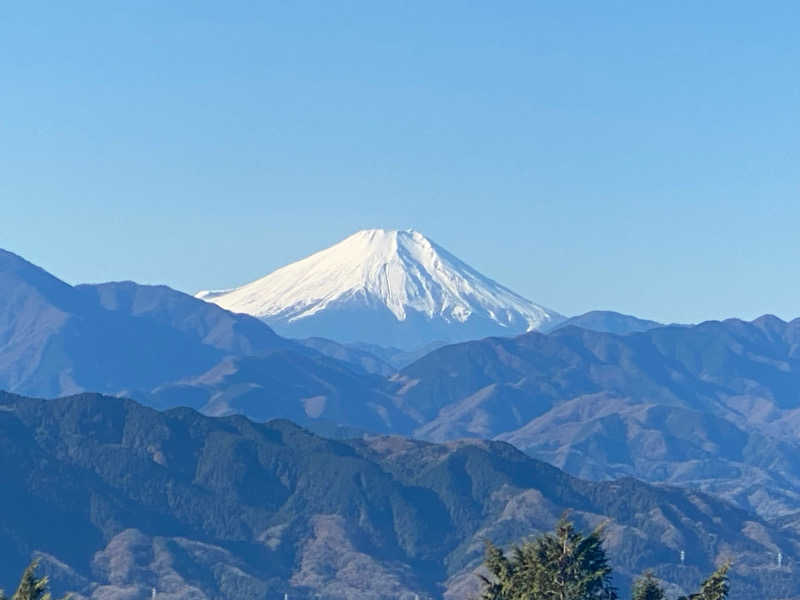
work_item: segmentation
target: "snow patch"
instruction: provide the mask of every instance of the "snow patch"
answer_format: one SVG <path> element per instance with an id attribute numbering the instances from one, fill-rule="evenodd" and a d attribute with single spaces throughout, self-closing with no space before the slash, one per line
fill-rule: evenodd
<path id="1" fill-rule="evenodd" d="M 358 232 L 335 245 L 277 270 L 262 278 L 236 289 L 200 292 L 196 296 L 234 312 L 250 314 L 272 324 L 276 321 L 291 325 L 333 309 L 388 310 L 397 322 L 406 322 L 412 313 L 428 320 L 455 326 L 477 321 L 491 322 L 510 335 L 532 330 L 563 320 L 561 315 L 528 300 L 480 273 L 417 231 L 373 229 Z"/>

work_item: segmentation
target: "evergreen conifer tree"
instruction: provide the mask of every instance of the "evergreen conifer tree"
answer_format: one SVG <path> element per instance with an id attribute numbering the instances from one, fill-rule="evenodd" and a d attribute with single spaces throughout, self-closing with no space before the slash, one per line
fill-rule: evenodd
<path id="1" fill-rule="evenodd" d="M 573 524 L 563 516 L 552 533 L 547 533 L 514 548 L 509 559 L 501 550 L 488 543 L 485 564 L 491 576 L 483 579 L 485 586 L 482 600 L 537 600 L 541 598 L 556 600 L 617 600 L 616 589 L 611 584 L 611 570 L 603 546 L 602 530 L 598 529 L 587 536 L 576 530 Z"/>
<path id="2" fill-rule="evenodd" d="M 513 578 L 513 568 L 507 557 L 504 555 L 503 551 L 489 542 L 487 542 L 484 564 L 490 573 L 492 578 L 480 576 L 484 583 L 484 590 L 482 596 L 482 600 L 503 600 L 509 596 L 507 588 L 510 584 Z"/>
<path id="3" fill-rule="evenodd" d="M 725 600 L 729 592 L 728 572 L 730 567 L 730 563 L 725 563 L 710 575 L 701 585 L 700 591 L 687 597 L 682 597 L 678 600 Z"/>
<path id="4" fill-rule="evenodd" d="M 36 572 L 38 565 L 38 561 L 34 560 L 24 571 L 16 591 L 12 596 L 10 600 L 51 600 L 51 595 L 48 589 L 49 580 L 48 577 L 37 577 Z M 1 589 L 0 591 L 0 600 L 7 600 Z"/>
<path id="5" fill-rule="evenodd" d="M 651 571 L 648 571 L 635 582 L 633 590 L 633 600 L 664 600 L 665 596 L 664 591 Z"/>
<path id="6" fill-rule="evenodd" d="M 38 567 L 38 561 L 33 561 L 24 571 L 16 592 L 10 600 L 50 600 L 51 596 L 47 590 L 48 584 L 48 577 L 36 577 L 36 570 Z"/>

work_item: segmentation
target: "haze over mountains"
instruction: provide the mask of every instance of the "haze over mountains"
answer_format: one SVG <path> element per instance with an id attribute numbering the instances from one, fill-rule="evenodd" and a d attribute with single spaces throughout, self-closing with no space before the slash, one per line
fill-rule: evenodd
<path id="1" fill-rule="evenodd" d="M 547 333 L 570 326 L 574 326 L 594 331 L 619 334 L 624 335 L 630 333 L 641 332 L 665 325 L 655 321 L 643 319 L 613 311 L 605 311 L 595 310 L 543 326 L 538 330 Z"/>
<path id="2" fill-rule="evenodd" d="M 686 485 L 712 492 L 769 517 L 797 510 L 800 494 L 800 447 L 798 435 L 800 401 L 800 319 L 787 323 L 769 315 L 749 323 L 734 319 L 689 327 L 670 326 L 624 336 L 569 327 L 545 335 L 534 332 L 512 339 L 495 338 L 449 346 L 427 355 L 395 376 L 396 393 L 417 412 L 420 425 L 414 435 L 438 441 L 469 436 L 503 439 L 578 476 L 599 479 L 631 475 L 648 480 Z"/>
<path id="3" fill-rule="evenodd" d="M 137 398 L 156 406 L 188 405 L 211 413 L 244 412 L 256 418 L 280 417 L 345 422 L 355 420 L 368 429 L 384 431 L 396 412 L 387 394 L 372 390 L 384 381 L 305 346 L 280 337 L 260 320 L 244 315 L 237 315 L 163 286 L 144 286 L 129 282 L 70 286 L 16 255 L 0 252 L 0 348 L 0 390 L 49 397 L 91 390 Z M 373 408 L 365 413 L 363 403 Z"/>
<path id="4" fill-rule="evenodd" d="M 323 337 L 342 342 L 361 342 L 412 350 L 436 341 L 455 342 L 497 335 L 514 335 L 560 322 L 564 318 L 556 312 L 533 303 L 483 275 L 419 232 L 373 229 L 358 232 L 337 244 L 234 290 L 200 292 L 196 295 L 234 312 L 249 314 L 262 319 L 282 335 L 298 338 Z"/>
<path id="5" fill-rule="evenodd" d="M 315 336 L 300 340 L 281 337 L 264 321 L 165 287 L 124 282 L 71 286 L 8 251 L 0 253 L 0 389 L 48 398 L 92 390 L 129 398 L 162 410 L 185 406 L 215 417 L 240 413 L 260 422 L 280 417 L 339 438 L 393 433 L 428 441 L 321 442 L 306 432 L 290 434 L 306 448 L 323 443 L 324 465 L 353 453 L 381 472 L 379 485 L 394 487 L 407 506 L 434 501 L 418 488 L 437 489 L 457 538 L 436 547 L 421 532 L 437 526 L 426 513 L 386 516 L 398 506 L 388 499 L 370 514 L 372 483 L 346 484 L 337 503 L 299 507 L 308 490 L 335 485 L 316 469 L 288 505 L 261 506 L 292 474 L 311 467 L 283 458 L 306 450 L 268 450 L 252 440 L 301 431 L 287 424 L 262 426 L 235 420 L 213 421 L 187 410 L 159 415 L 129 402 L 91 396 L 50 403 L 9 397 L 0 415 L 9 428 L 1 460 L 7 477 L 23 477 L 16 464 L 57 465 L 93 491 L 82 497 L 67 478 L 55 480 L 51 508 L 57 496 L 80 498 L 64 512 L 88 501 L 89 513 L 79 527 L 90 545 L 74 551 L 27 541 L 13 518 L 0 525 L 17 543 L 19 562 L 33 548 L 52 553 L 51 569 L 70 556 L 61 575 L 101 599 L 132 593 L 134 581 L 176 581 L 176 597 L 235 597 L 239 585 L 267 594 L 286 586 L 336 599 L 353 592 L 355 583 L 331 548 L 346 548 L 347 559 L 382 573 L 369 593 L 378 598 L 420 588 L 435 596 L 442 584 L 459 598 L 480 553 L 479 535 L 509 541 L 551 521 L 563 507 L 573 507 L 586 524 L 605 515 L 624 525 L 616 546 L 624 575 L 650 564 L 634 557 L 656 551 L 652 563 L 676 582 L 690 575 L 673 567 L 676 547 L 711 534 L 719 544 L 704 547 L 702 571 L 727 551 L 748 556 L 748 570 L 739 574 L 748 599 L 785 583 L 786 571 L 770 570 L 762 557 L 778 551 L 794 556 L 800 511 L 800 319 L 788 323 L 767 315 L 750 323 L 733 319 L 672 327 L 604 310 L 566 319 L 552 312 L 532 330 L 535 309 L 506 289 L 472 272 L 416 232 L 354 235 L 373 268 L 355 273 L 401 273 L 399 281 L 426 281 L 419 296 L 404 296 L 368 277 L 376 296 L 326 297 L 309 310 L 343 317 L 340 302 L 347 304 L 352 324 L 365 312 L 391 313 L 392 327 L 405 328 L 381 297 L 411 315 L 408 301 L 432 300 L 430 317 L 411 324 L 414 337 L 426 322 L 457 337 L 474 326 L 453 307 L 466 306 L 494 329 L 524 328 L 521 335 L 483 338 L 445 345 L 440 341 L 415 350 Z M 143 513 L 131 504 L 151 493 L 122 482 L 122 471 L 143 465 L 142 485 L 163 486 L 161 467 L 184 479 L 186 510 L 154 496 Z M 500 440 L 587 481 L 578 481 L 554 469 L 543 479 L 524 479 L 545 466 L 517 457 L 507 463 L 509 445 L 453 442 L 464 437 Z M 208 531 L 219 511 L 258 515 L 258 535 L 240 523 Z M 45 473 L 35 466 L 25 492 L 6 500 L 10 515 L 28 505 Z M 630 481 L 612 485 L 609 480 L 628 476 L 714 494 L 722 501 Z M 491 320 L 489 305 L 513 300 L 506 325 Z M 615 485 L 647 501 L 614 508 Z M 33 431 L 37 419 L 57 429 L 66 416 L 75 430 Z M 142 420 L 167 436 L 156 443 L 136 425 Z M 423 477 L 425 464 L 437 455 L 453 457 Z M 374 263 L 375 239 L 395 249 Z M 276 560 L 272 539 L 287 562 L 265 569 L 264 559 Z M 284 511 L 294 514 L 289 538 L 282 533 Z M 201 454 L 206 445 L 223 458 L 212 465 Z M 115 450 L 113 431 L 135 450 Z M 687 523 L 703 523 L 703 533 L 687 533 Z M 178 432 L 172 414 L 192 423 Z M 465 511 L 473 516 L 466 527 L 455 523 Z M 229 485 L 241 498 L 218 496 Z M 215 492 L 207 486 L 205 476 L 220 480 Z M 399 533 L 411 521 L 417 534 Z M 329 518 L 345 509 L 344 521 Z M 717 512 L 731 521 L 714 522 Z"/>
<path id="6" fill-rule="evenodd" d="M 212 415 L 240 413 L 258 420 L 286 418 L 321 431 L 365 431 L 411 435 L 438 441 L 470 437 L 501 438 L 578 476 L 600 479 L 631 475 L 655 482 L 667 481 L 709 490 L 768 517 L 791 514 L 800 498 L 800 464 L 797 459 L 800 364 L 797 359 L 798 322 L 785 323 L 771 316 L 749 323 L 734 320 L 668 327 L 614 313 L 597 312 L 566 321 L 547 336 L 533 331 L 516 338 L 487 338 L 437 349 L 396 372 L 391 351 L 363 344 L 346 346 L 326 339 L 294 341 L 279 337 L 265 323 L 248 315 L 236 314 L 162 286 L 143 286 L 130 282 L 71 287 L 12 253 L 0 254 L 0 277 L 5 293 L 0 301 L 0 386 L 13 392 L 50 397 L 89 390 L 124 395 L 158 408 L 188 406 Z M 619 334 L 586 330 L 570 323 L 634 333 Z"/>

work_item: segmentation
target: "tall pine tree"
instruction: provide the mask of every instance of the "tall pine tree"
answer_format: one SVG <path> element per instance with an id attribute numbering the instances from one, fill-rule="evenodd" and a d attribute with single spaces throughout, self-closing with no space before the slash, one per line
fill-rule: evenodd
<path id="1" fill-rule="evenodd" d="M 598 529 L 587 536 L 576 530 L 574 526 L 566 517 L 562 517 L 553 532 L 544 534 L 531 541 L 515 547 L 509 557 L 493 545 L 488 543 L 485 564 L 491 576 L 483 578 L 484 584 L 483 600 L 532 600 L 542 598 L 553 600 L 616 600 L 617 594 L 611 583 L 611 570 L 603 546 L 602 530 Z"/>
<path id="2" fill-rule="evenodd" d="M 700 591 L 687 597 L 682 597 L 678 600 L 724 600 L 728 597 L 729 589 L 728 572 L 731 564 L 726 562 L 710 575 L 701 585 Z"/>
<path id="3" fill-rule="evenodd" d="M 48 577 L 37 577 L 36 572 L 38 565 L 38 561 L 34 560 L 24 571 L 16 591 L 12 596 L 10 600 L 51 600 L 51 595 L 48 589 L 49 581 Z M 0 600 L 7 600 L 1 589 L 0 591 Z"/>
<path id="4" fill-rule="evenodd" d="M 635 582 L 633 590 L 633 600 L 664 600 L 665 596 L 665 592 L 651 571 L 648 571 Z"/>

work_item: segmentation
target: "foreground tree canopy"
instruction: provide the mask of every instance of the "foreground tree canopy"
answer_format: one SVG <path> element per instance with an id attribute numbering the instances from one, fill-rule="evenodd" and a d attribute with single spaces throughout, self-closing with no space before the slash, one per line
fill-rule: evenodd
<path id="1" fill-rule="evenodd" d="M 489 577 L 481 576 L 484 584 L 482 600 L 615 600 L 619 597 L 611 579 L 612 571 L 603 546 L 602 527 L 585 536 L 566 517 L 562 517 L 553 530 L 514 547 L 509 554 L 487 542 L 485 566 L 489 572 Z M 702 584 L 699 592 L 679 598 L 679 600 L 726 600 L 729 589 L 727 574 L 729 566 L 726 562 Z M 632 600 L 665 600 L 665 592 L 658 580 L 651 572 L 647 572 L 634 583 Z"/>
<path id="2" fill-rule="evenodd" d="M 728 597 L 729 587 L 727 575 L 729 568 L 729 563 L 725 563 L 718 569 L 702 584 L 699 592 L 686 597 L 682 597 L 677 600 L 722 600 Z"/>
<path id="3" fill-rule="evenodd" d="M 47 577 L 37 577 L 36 572 L 38 565 L 38 561 L 33 561 L 24 571 L 16 591 L 9 600 L 51 600 L 51 595 L 48 589 L 49 581 Z M 0 600 L 8 600 L 3 591 L 0 589 Z"/>
<path id="4" fill-rule="evenodd" d="M 633 589 L 633 600 L 664 600 L 665 594 L 663 589 L 655 577 L 652 572 L 648 571 L 635 582 Z"/>
<path id="5" fill-rule="evenodd" d="M 611 583 L 612 572 L 603 545 L 602 527 L 587 535 L 578 531 L 566 517 L 562 517 L 552 532 L 546 533 L 513 548 L 510 557 L 491 543 L 487 543 L 485 565 L 489 573 L 488 577 L 481 576 L 484 583 L 483 600 L 618 600 L 617 591 Z M 24 571 L 16 591 L 9 599 L 0 589 L 0 600 L 52 600 L 47 576 L 37 577 L 38 561 L 33 561 Z M 729 590 L 728 573 L 730 565 L 726 562 L 705 580 L 697 593 L 681 597 L 677 600 L 726 600 Z M 652 572 L 646 572 L 633 584 L 633 600 L 665 600 L 665 592 Z"/>

